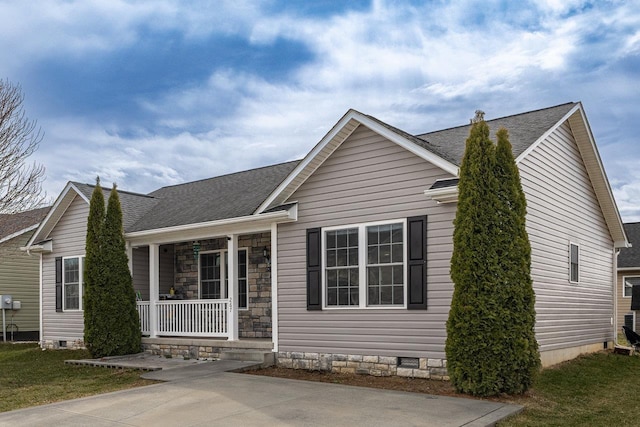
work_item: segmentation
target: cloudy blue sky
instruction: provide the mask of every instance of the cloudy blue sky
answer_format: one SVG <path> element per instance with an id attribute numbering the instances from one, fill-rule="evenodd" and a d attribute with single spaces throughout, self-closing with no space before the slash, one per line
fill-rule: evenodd
<path id="1" fill-rule="evenodd" d="M 574 101 L 582 100 L 624 221 L 640 221 L 640 0 L 618 1 L 543 0 L 539 1 L 332 1 L 204 1 L 40 0 L 18 1 L 0 0 L 0 77 L 22 85 L 28 116 L 37 120 L 46 135 L 35 158 L 47 168 L 46 191 L 55 198 L 68 180 L 92 182 L 98 174 L 106 185 L 116 181 L 121 189 L 145 193 L 164 186 L 299 158 L 305 155 L 349 108 L 354 108 L 415 134 L 467 123 L 477 108 L 492 118 Z"/>

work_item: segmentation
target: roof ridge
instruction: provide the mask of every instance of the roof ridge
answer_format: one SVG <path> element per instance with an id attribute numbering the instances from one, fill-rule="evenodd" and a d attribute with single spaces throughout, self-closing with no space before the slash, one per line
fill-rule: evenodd
<path id="1" fill-rule="evenodd" d="M 155 197 L 149 194 L 140 193 L 124 190 L 122 190 L 116 186 L 116 188 L 118 192 L 118 194 L 126 194 L 150 198 L 155 198 Z M 89 187 L 94 188 L 97 186 L 94 184 L 83 183 L 75 181 L 70 181 L 72 184 L 88 186 Z M 107 187 L 101 186 L 104 190 L 111 191 Z"/>
<path id="2" fill-rule="evenodd" d="M 578 104 L 578 102 L 566 102 L 558 105 L 531 110 L 519 113 L 512 114 L 491 119 L 484 121 L 488 123 L 495 121 L 529 114 L 552 109 L 571 104 Z M 465 124 L 432 131 L 421 133 L 416 134 L 415 136 L 421 139 L 423 139 L 421 136 L 450 130 L 462 128 L 471 125 L 469 124 Z"/>
<path id="3" fill-rule="evenodd" d="M 292 160 L 269 165 L 260 166 L 260 167 L 242 170 L 214 176 L 197 180 L 171 185 L 161 187 L 153 191 L 153 193 L 157 192 L 164 189 L 186 185 L 190 185 L 196 183 L 224 177 L 228 177 L 234 175 L 255 171 L 262 169 L 270 168 L 278 166 L 301 161 L 301 158 L 296 160 Z M 149 197 L 154 197 L 153 195 Z"/>

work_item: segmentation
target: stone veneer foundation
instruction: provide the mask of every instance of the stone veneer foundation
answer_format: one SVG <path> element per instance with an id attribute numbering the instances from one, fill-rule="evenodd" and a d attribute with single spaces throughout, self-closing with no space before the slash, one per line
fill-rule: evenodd
<path id="1" fill-rule="evenodd" d="M 398 363 L 400 358 L 396 357 L 316 353 L 290 352 L 278 352 L 277 357 L 277 366 L 287 368 L 326 371 L 340 373 L 349 373 L 366 374 L 376 376 L 396 376 L 444 380 L 449 380 L 446 365 L 446 360 L 440 359 L 417 358 L 418 362 L 417 366 L 408 367 Z"/>

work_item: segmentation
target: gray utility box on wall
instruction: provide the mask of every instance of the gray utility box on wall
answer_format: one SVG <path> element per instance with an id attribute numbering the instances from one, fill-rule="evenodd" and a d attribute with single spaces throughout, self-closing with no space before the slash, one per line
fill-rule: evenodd
<path id="1" fill-rule="evenodd" d="M 0 309 L 5 309 L 9 310 L 12 309 L 12 296 L 10 295 L 0 295 Z"/>

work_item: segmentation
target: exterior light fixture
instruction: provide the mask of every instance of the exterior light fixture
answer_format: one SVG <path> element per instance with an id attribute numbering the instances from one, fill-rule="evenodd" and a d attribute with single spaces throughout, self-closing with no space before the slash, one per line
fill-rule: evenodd
<path id="1" fill-rule="evenodd" d="M 195 260 L 197 260 L 199 255 L 200 249 L 200 242 L 198 241 L 194 241 L 193 244 L 194 261 Z"/>
<path id="2" fill-rule="evenodd" d="M 263 249 L 263 256 L 267 265 L 267 267 L 270 267 L 271 262 L 270 261 L 270 256 L 269 251 L 267 246 L 266 245 Z"/>

